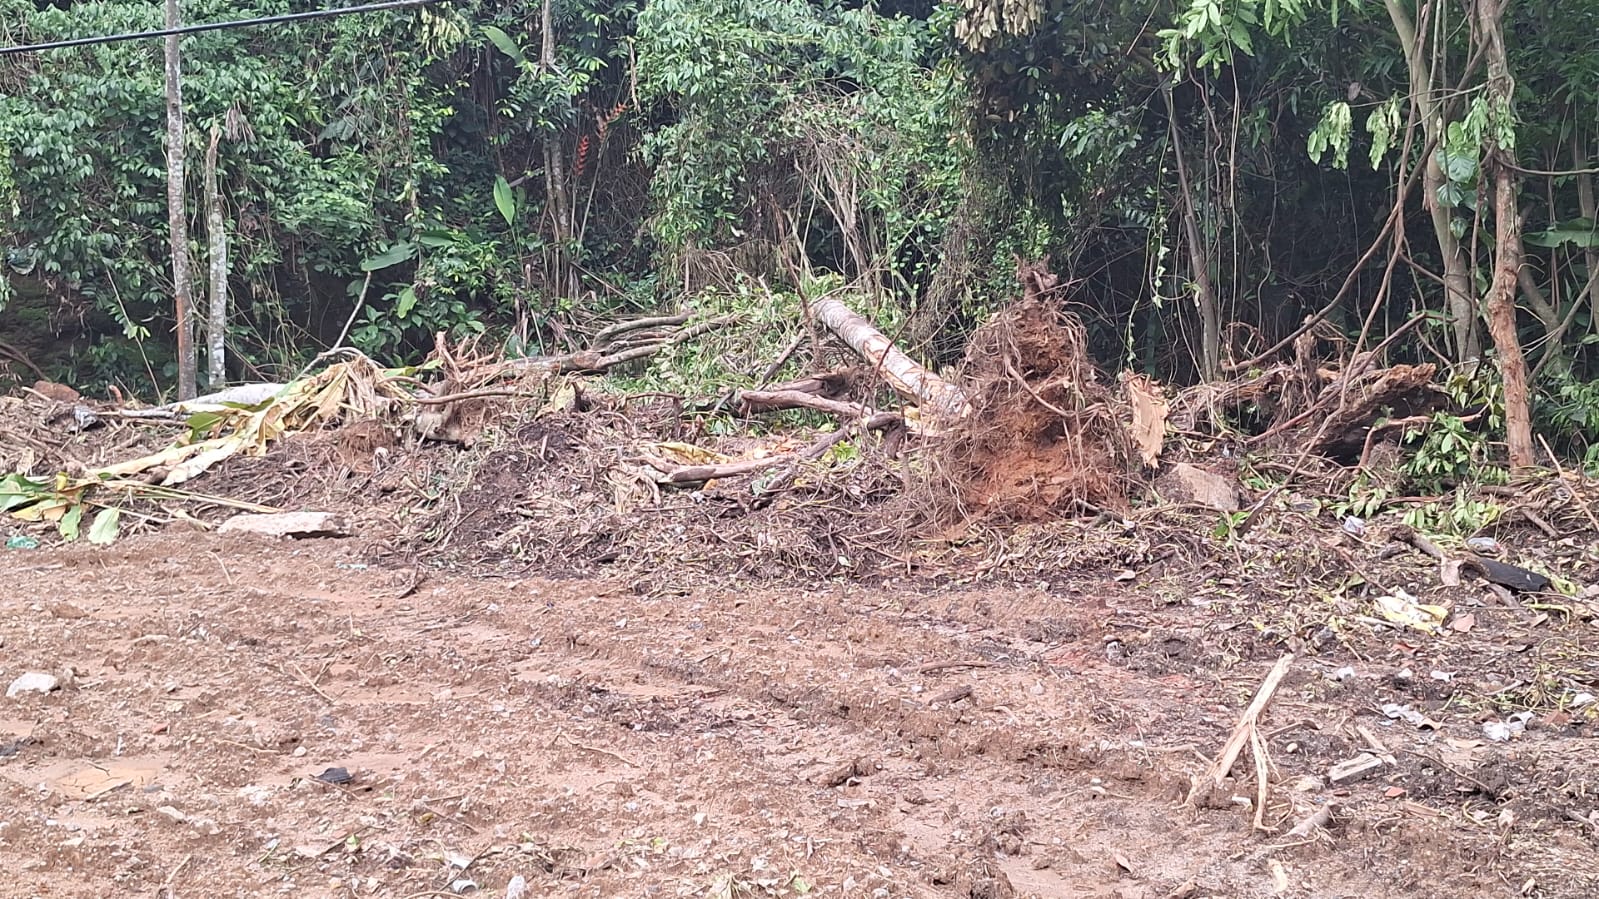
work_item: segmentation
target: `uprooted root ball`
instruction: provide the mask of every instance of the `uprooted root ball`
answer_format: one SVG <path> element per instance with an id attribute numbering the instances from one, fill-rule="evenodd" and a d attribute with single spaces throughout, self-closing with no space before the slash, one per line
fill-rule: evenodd
<path id="1" fill-rule="evenodd" d="M 929 455 L 929 490 L 938 513 L 947 518 L 1007 521 L 1037 521 L 1094 508 L 1124 509 L 1129 486 L 1130 439 L 1113 406 L 1113 393 L 1101 382 L 1086 349 L 1086 336 L 1080 321 L 1041 298 L 1029 298 L 1002 311 L 971 336 L 961 378 L 973 409 Z"/>

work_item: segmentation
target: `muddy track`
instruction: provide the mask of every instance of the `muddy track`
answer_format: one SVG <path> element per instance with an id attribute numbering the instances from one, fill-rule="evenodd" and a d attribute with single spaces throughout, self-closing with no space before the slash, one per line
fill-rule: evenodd
<path id="1" fill-rule="evenodd" d="M 1592 896 L 1592 846 L 1579 826 L 1545 823 L 1530 841 L 1499 819 L 1462 819 L 1458 778 L 1423 807 L 1382 801 L 1386 782 L 1422 797 L 1448 773 L 1398 761 L 1388 781 L 1293 793 L 1294 782 L 1357 749 L 1340 724 L 1369 712 L 1367 699 L 1329 691 L 1320 661 L 1294 670 L 1268 723 L 1278 788 L 1266 821 L 1276 829 L 1328 797 L 1353 810 L 1320 842 L 1251 833 L 1249 809 L 1183 807 L 1188 780 L 1217 748 L 1280 648 L 1224 630 L 1190 606 L 1163 605 L 1103 581 L 1051 592 L 1018 588 L 928 593 L 909 588 L 706 588 L 683 595 L 635 595 L 624 582 L 471 580 L 365 567 L 356 545 L 226 543 L 207 536 L 133 539 L 104 552 L 83 548 L 5 557 L 8 598 L 0 608 L 5 682 L 23 671 L 74 669 L 66 690 L 8 700 L 0 717 L 0 863 L 15 874 L 4 896 L 427 896 L 469 887 L 497 897 L 520 875 L 533 895 L 621 896 L 738 895 L 1147 897 L 1445 897 L 1499 895 Z M 1592 784 L 1592 763 L 1565 771 L 1570 790 Z M 348 769 L 348 784 L 313 779 L 328 768 Z M 1518 751 L 1540 751 L 1534 734 Z"/>

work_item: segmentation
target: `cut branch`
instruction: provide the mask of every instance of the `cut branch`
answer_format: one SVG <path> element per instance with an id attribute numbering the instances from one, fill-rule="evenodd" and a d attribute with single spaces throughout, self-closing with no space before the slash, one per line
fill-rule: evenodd
<path id="1" fill-rule="evenodd" d="M 1196 779 L 1188 797 L 1190 804 L 1204 788 L 1216 789 L 1221 787 L 1245 745 L 1250 743 L 1259 718 L 1282 680 L 1289 670 L 1295 655 L 1289 653 L 1281 657 L 1263 681 L 1254 699 L 1242 715 L 1214 765 L 1204 775 Z"/>
<path id="2" fill-rule="evenodd" d="M 829 399 L 797 390 L 781 390 L 763 391 L 745 390 L 738 394 L 739 407 L 746 412 L 774 411 L 799 408 L 811 409 L 850 419 L 860 419 L 869 413 L 862 405 Z"/>

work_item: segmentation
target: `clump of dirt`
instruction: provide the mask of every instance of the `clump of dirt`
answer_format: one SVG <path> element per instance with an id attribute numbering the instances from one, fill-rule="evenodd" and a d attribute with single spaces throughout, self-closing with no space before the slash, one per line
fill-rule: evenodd
<path id="1" fill-rule="evenodd" d="M 56 400 L 36 392 L 21 390 L 17 396 L 0 396 L 0 475 L 12 472 L 32 477 L 49 477 L 60 471 L 78 475 L 87 470 L 160 448 L 170 435 L 152 426 L 81 417 L 87 406 Z"/>
<path id="2" fill-rule="evenodd" d="M 638 588 L 651 592 L 676 590 L 677 579 L 707 572 L 760 579 L 868 574 L 895 560 L 884 549 L 897 534 L 880 526 L 884 504 L 899 493 L 902 483 L 874 445 L 853 461 L 836 461 L 824 471 L 799 474 L 789 488 L 770 503 L 759 502 L 747 480 L 676 486 L 657 482 L 637 453 L 680 436 L 681 419 L 648 403 L 596 395 L 588 412 L 558 412 L 501 421 L 474 446 L 439 457 L 426 476 L 429 482 L 449 486 L 449 490 L 409 491 L 410 506 L 392 550 L 438 567 L 532 571 L 553 575 L 583 573 L 607 566 L 636 575 Z M 707 449 L 737 454 L 747 441 L 731 437 L 699 440 Z"/>
<path id="3" fill-rule="evenodd" d="M 1092 509 L 1125 509 L 1130 483 L 1131 440 L 1115 409 L 1114 396 L 1092 364 L 1082 323 L 1049 297 L 1058 289 L 1054 277 L 1040 263 L 1021 267 L 1025 297 L 973 333 L 963 367 L 963 383 L 974 410 L 932 454 L 933 490 L 942 510 L 958 519 L 978 518 L 1006 522 L 1043 521 Z"/>

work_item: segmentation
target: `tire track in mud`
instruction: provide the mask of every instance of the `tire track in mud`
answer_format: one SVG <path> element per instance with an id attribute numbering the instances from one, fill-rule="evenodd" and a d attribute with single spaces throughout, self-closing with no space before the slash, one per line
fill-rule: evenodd
<path id="1" fill-rule="evenodd" d="M 81 669 L 77 687 L 5 712 L 41 740 L 0 765 L 0 856 L 35 893 L 98 896 L 156 889 L 186 857 L 214 895 L 400 896 L 449 887 L 448 853 L 474 856 L 469 872 L 490 896 L 519 872 L 540 895 L 797 895 L 796 874 L 819 896 L 1027 896 L 1159 899 L 1191 879 L 1197 896 L 1271 896 L 1277 861 L 1291 877 L 1283 896 L 1485 896 L 1499 865 L 1470 840 L 1445 841 L 1423 823 L 1374 824 L 1348 832 L 1349 849 L 1312 844 L 1266 852 L 1242 809 L 1184 809 L 1177 801 L 1201 754 L 1215 751 L 1268 661 L 1222 665 L 1211 634 L 1139 597 L 996 588 L 928 594 L 886 588 L 706 588 L 687 596 L 634 596 L 621 583 L 472 580 L 439 575 L 418 585 L 412 572 L 368 569 L 337 545 L 256 548 L 203 537 L 130 542 L 110 552 L 72 550 L 7 575 L 20 600 L 0 607 L 7 670 L 69 663 Z M 128 760 L 153 760 L 157 792 L 136 784 L 90 801 L 33 788 L 59 771 Z M 338 789 L 306 778 L 334 764 L 356 773 L 356 785 Z M 162 803 L 217 826 L 215 835 L 155 814 Z M 1458 872 L 1457 880 L 1411 877 L 1395 867 Z"/>
<path id="2" fill-rule="evenodd" d="M 610 608 L 570 598 L 560 611 L 559 637 L 531 636 L 545 652 L 532 657 L 539 675 L 600 698 L 618 727 L 692 734 L 786 730 L 790 736 L 776 753 L 768 740 L 732 738 L 747 789 L 794 788 L 804 792 L 812 814 L 840 826 L 829 805 L 865 810 L 847 826 L 863 829 L 862 850 L 963 895 L 982 894 L 983 871 L 998 869 L 1023 893 L 1068 896 L 1120 895 L 1145 889 L 1171 890 L 1188 880 L 1228 885 L 1226 895 L 1246 895 L 1232 860 L 1240 834 L 1232 825 L 1207 828 L 1189 815 L 1185 851 L 1171 852 L 1181 813 L 1172 813 L 1180 788 L 1168 747 L 1156 749 L 1138 739 L 1108 736 L 1105 724 L 1126 724 L 1127 714 L 1104 715 L 1107 687 L 1126 688 L 1130 677 L 1113 669 L 1074 675 L 1050 666 L 1044 657 L 1061 648 L 1017 638 L 989 622 L 917 612 L 884 613 L 852 593 L 754 609 L 739 595 L 710 593 L 682 603 L 640 601 L 633 619 L 610 619 Z M 1193 683 L 1172 678 L 1147 683 L 1140 703 L 1181 705 L 1193 696 Z M 1044 608 L 1062 615 L 1059 600 L 1036 596 L 1011 616 L 1023 625 Z M 957 702 L 937 701 L 952 682 L 972 691 Z M 1136 882 L 1114 860 L 1135 858 Z M 843 771 L 853 772 L 843 787 L 825 787 Z"/>

